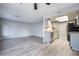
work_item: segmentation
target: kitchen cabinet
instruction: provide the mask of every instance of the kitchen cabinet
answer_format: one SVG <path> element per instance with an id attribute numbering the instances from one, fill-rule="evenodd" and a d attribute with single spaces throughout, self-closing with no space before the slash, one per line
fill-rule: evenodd
<path id="1" fill-rule="evenodd" d="M 71 49 L 78 50 L 79 52 L 79 32 L 71 32 L 70 35 L 70 46 L 73 48 Z"/>

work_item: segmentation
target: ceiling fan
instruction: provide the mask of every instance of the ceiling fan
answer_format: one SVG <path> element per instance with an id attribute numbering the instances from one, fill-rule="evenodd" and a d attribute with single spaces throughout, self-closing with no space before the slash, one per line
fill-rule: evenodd
<path id="1" fill-rule="evenodd" d="M 34 9 L 37 10 L 37 3 L 34 3 Z M 52 3 L 46 3 L 44 4 L 50 5 Z"/>

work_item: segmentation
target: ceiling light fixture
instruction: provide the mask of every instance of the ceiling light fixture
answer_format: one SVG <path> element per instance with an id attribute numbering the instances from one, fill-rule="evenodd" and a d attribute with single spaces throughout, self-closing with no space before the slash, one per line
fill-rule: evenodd
<path id="1" fill-rule="evenodd" d="M 55 19 L 60 22 L 68 21 L 68 16 L 64 16 L 56 18 Z"/>

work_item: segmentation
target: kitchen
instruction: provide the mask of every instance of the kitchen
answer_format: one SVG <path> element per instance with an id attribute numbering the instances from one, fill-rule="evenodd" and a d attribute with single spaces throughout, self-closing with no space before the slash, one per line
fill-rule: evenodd
<path id="1" fill-rule="evenodd" d="M 78 10 L 76 11 L 69 12 L 61 16 L 62 17 L 57 16 L 53 17 L 54 16 L 50 17 L 49 17 L 44 20 L 44 25 L 46 25 L 42 27 L 45 27 L 44 30 L 44 36 L 43 41 L 46 43 L 51 43 L 58 39 L 66 39 L 68 41 L 69 45 L 69 46 L 71 49 L 79 51 L 79 45 L 78 47 L 79 43 L 79 11 Z M 66 15 L 67 15 L 67 16 L 66 17 Z M 63 20 L 63 21 L 62 22 L 62 20 Z M 46 26 L 47 26 L 48 27 L 46 27 Z"/>

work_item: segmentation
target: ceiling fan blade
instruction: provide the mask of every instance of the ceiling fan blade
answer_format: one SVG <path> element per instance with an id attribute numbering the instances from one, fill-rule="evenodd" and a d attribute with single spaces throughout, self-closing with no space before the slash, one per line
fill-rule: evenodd
<path id="1" fill-rule="evenodd" d="M 36 11 L 37 7 L 37 3 L 34 3 L 34 8 Z"/>
<path id="2" fill-rule="evenodd" d="M 45 4 L 50 5 L 52 3 L 47 3 Z"/>

